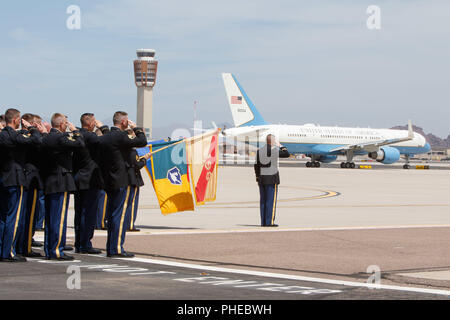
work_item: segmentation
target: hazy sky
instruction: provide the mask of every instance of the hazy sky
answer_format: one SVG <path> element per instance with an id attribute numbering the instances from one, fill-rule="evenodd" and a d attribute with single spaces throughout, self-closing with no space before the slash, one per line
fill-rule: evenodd
<path id="1" fill-rule="evenodd" d="M 220 73 L 233 72 L 268 122 L 296 124 L 313 123 L 328 125 L 386 127 L 406 123 L 409 118 L 429 132 L 445 137 L 450 133 L 450 1 L 366 1 L 362 0 L 344 1 L 214 1 L 104 0 L 42 1 L 4 1 L 0 6 L 0 110 L 13 106 L 48 117 L 55 111 L 66 113 L 77 125 L 80 113 L 93 111 L 99 119 L 110 119 L 114 110 L 123 109 L 135 118 L 136 98 L 132 62 L 137 48 L 154 48 L 159 64 L 157 84 L 154 91 L 154 125 L 165 125 L 176 122 L 187 123 L 193 116 L 193 101 L 198 99 L 198 118 L 208 122 L 232 122 Z M 66 28 L 67 7 L 73 4 L 81 7 L 81 30 L 70 30 Z M 381 8 L 381 30 L 368 30 L 366 8 L 373 3 Z"/>

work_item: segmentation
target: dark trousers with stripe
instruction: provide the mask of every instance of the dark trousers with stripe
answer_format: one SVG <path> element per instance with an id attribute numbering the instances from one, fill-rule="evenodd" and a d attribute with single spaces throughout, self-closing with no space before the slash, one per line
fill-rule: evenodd
<path id="1" fill-rule="evenodd" d="M 58 258 L 64 255 L 63 250 L 66 242 L 67 214 L 70 194 L 66 191 L 61 193 L 53 193 L 45 196 L 45 233 L 44 250 L 47 258 Z"/>
<path id="2" fill-rule="evenodd" d="M 38 190 L 38 197 L 37 206 L 35 214 L 35 220 L 34 225 L 33 234 L 34 236 L 34 230 L 37 229 L 43 229 L 44 227 L 45 213 L 45 195 L 43 190 Z"/>
<path id="3" fill-rule="evenodd" d="M 108 197 L 105 191 L 100 189 L 99 193 L 99 197 L 97 213 L 96 225 L 95 228 L 98 229 L 105 229 L 106 227 L 107 204 Z"/>
<path id="4" fill-rule="evenodd" d="M 131 186 L 130 194 L 132 197 L 131 201 L 131 205 L 128 207 L 129 213 L 127 214 L 130 218 L 129 225 L 129 230 L 133 230 L 135 227 L 135 223 L 137 215 L 138 210 L 139 198 L 139 193 L 140 189 L 139 186 Z"/>
<path id="5" fill-rule="evenodd" d="M 107 194 L 108 198 L 107 219 L 107 226 L 108 230 L 107 235 L 107 241 L 106 250 L 108 255 L 121 254 L 125 252 L 123 246 L 126 232 L 129 226 L 129 218 L 127 215 L 127 208 L 131 203 L 130 186 L 122 188 L 108 191 Z"/>
<path id="6" fill-rule="evenodd" d="M 23 186 L 17 187 L 4 187 L 0 189 L 0 258 L 8 258 L 16 256 L 15 247 L 15 241 L 20 218 L 23 200 Z"/>
<path id="7" fill-rule="evenodd" d="M 91 249 L 92 247 L 91 239 L 93 238 L 97 216 L 98 207 L 100 196 L 100 190 L 94 189 L 90 190 L 80 190 L 75 193 L 75 217 L 74 221 L 75 231 L 75 249 L 82 252 Z"/>
<path id="8" fill-rule="evenodd" d="M 273 225 L 275 220 L 276 208 L 278 185 L 275 184 L 271 185 L 264 185 L 259 182 L 260 202 L 260 206 L 261 226 L 266 226 Z"/>
<path id="9" fill-rule="evenodd" d="M 32 238 L 34 231 L 34 223 L 35 215 L 38 209 L 39 205 L 38 196 L 39 198 L 39 190 L 35 189 L 31 189 L 29 190 L 25 190 L 23 197 L 24 201 L 23 202 L 21 215 L 19 220 L 19 224 L 17 232 L 17 240 L 15 246 L 17 254 L 25 255 L 31 253 Z"/>

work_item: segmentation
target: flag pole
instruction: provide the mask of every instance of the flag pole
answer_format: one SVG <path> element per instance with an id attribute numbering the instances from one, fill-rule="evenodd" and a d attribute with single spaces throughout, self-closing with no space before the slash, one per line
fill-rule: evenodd
<path id="1" fill-rule="evenodd" d="M 157 150 L 153 152 L 151 152 L 152 155 L 168 148 L 184 142 L 190 141 L 191 142 L 197 140 L 201 138 L 207 137 L 216 133 L 220 132 L 221 129 L 219 127 L 218 129 L 207 133 L 189 138 L 185 138 L 179 141 L 168 145 Z M 143 157 L 142 155 L 141 158 Z"/>

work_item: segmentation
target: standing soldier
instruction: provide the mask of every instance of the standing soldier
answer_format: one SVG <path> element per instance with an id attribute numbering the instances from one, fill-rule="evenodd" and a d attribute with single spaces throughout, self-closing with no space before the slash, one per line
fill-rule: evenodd
<path id="1" fill-rule="evenodd" d="M 103 188 L 103 180 L 99 166 L 100 156 L 100 137 L 93 131 L 97 127 L 104 133 L 109 131 L 108 127 L 103 125 L 100 121 L 96 120 L 94 114 L 90 113 L 86 113 L 81 116 L 80 120 L 82 127 L 80 131 L 86 147 L 75 149 L 73 161 L 75 175 L 74 176 L 78 191 L 75 194 L 75 253 L 99 254 L 101 251 L 92 247 L 91 239 L 93 238 L 100 196 L 100 192 Z"/>
<path id="2" fill-rule="evenodd" d="M 67 215 L 70 193 L 76 191 L 76 187 L 74 179 L 72 175 L 72 154 L 75 149 L 84 147 L 84 142 L 82 137 L 79 132 L 72 123 L 68 122 L 65 116 L 59 113 L 55 113 L 51 119 L 51 129 L 48 135 L 44 138 L 43 143 L 46 153 L 45 184 L 45 205 L 46 209 L 45 220 L 45 241 L 44 248 L 47 259 L 68 260 L 73 260 L 73 257 L 63 253 L 66 239 Z M 66 132 L 67 126 L 72 134 Z"/>
<path id="3" fill-rule="evenodd" d="M 16 253 L 28 257 L 42 257 L 40 253 L 32 251 L 32 239 L 34 231 L 34 221 L 36 212 L 39 210 L 39 203 L 38 199 L 39 195 L 39 191 L 43 189 L 43 183 L 40 174 L 39 169 L 42 165 L 40 157 L 41 153 L 40 150 L 42 146 L 42 137 L 40 136 L 38 142 L 27 145 L 24 170 L 26 181 L 26 186 L 23 193 L 23 203 L 17 232 Z M 34 122 L 34 115 L 27 113 L 22 116 L 22 130 L 18 132 L 25 135 L 29 134 L 23 123 L 29 123 L 40 131 L 39 135 L 46 134 L 46 129 L 40 124 Z"/>
<path id="4" fill-rule="evenodd" d="M 254 168 L 257 182 L 259 187 L 260 195 L 260 206 L 261 226 L 266 227 L 278 227 L 278 225 L 274 223 L 275 219 L 277 195 L 278 191 L 278 186 L 280 182 L 278 167 L 278 158 L 285 158 L 289 157 L 289 153 L 287 149 L 276 142 L 274 135 L 270 134 L 266 138 L 266 145 L 257 150 L 256 161 Z"/>
<path id="5" fill-rule="evenodd" d="M 114 125 L 109 132 L 104 135 L 101 141 L 102 149 L 102 167 L 106 193 L 108 198 L 107 213 L 107 225 L 108 231 L 106 251 L 108 257 L 133 257 L 134 255 L 126 252 L 123 248 L 126 230 L 128 226 L 128 220 L 126 216 L 127 208 L 131 201 L 130 189 L 125 161 L 134 147 L 142 147 L 146 146 L 147 142 L 145 134 L 141 128 L 136 128 L 135 124 L 129 120 L 126 112 L 119 111 L 114 114 L 113 121 Z M 127 134 L 126 130 L 128 126 L 134 130 L 136 137 Z"/>
<path id="6" fill-rule="evenodd" d="M 150 157 L 152 153 L 148 153 L 141 157 L 139 157 L 137 151 L 133 148 L 130 152 L 129 156 L 126 163 L 127 167 L 128 174 L 129 180 L 131 199 L 131 205 L 126 209 L 130 212 L 126 215 L 130 217 L 128 231 L 135 232 L 141 231 L 137 227 L 136 229 L 135 225 L 138 209 L 139 199 L 139 195 L 140 187 L 144 185 L 144 182 L 140 170 L 145 166 L 147 161 Z M 134 132 L 132 130 L 128 130 L 129 135 L 134 135 Z"/>
<path id="7" fill-rule="evenodd" d="M 45 206 L 45 195 L 43 189 L 39 189 L 38 192 L 37 206 L 36 208 L 34 225 L 33 236 L 36 230 L 40 231 L 44 230 Z M 37 125 L 41 125 L 47 130 L 45 130 L 48 134 L 48 131 L 42 119 L 39 115 L 34 115 L 34 123 Z M 39 153 L 36 157 L 40 160 L 38 168 L 43 167 L 43 163 L 42 159 L 43 159 L 42 149 L 41 147 Z M 42 247 L 43 244 L 32 239 L 32 246 L 38 247 Z"/>
<path id="8" fill-rule="evenodd" d="M 21 120 L 21 115 L 19 110 L 10 108 L 6 111 L 5 116 L 6 125 L 0 133 L 0 140 L 2 151 L 0 159 L 0 255 L 1 261 L 12 262 L 22 262 L 27 260 L 16 255 L 15 246 L 15 242 L 17 238 L 17 232 L 23 200 L 24 186 L 26 186 L 26 178 L 24 173 L 26 158 L 26 147 L 34 143 L 39 143 L 39 134 L 38 130 L 27 122 Z M 29 134 L 22 134 L 16 131 L 20 127 L 21 121 L 29 131 Z"/>

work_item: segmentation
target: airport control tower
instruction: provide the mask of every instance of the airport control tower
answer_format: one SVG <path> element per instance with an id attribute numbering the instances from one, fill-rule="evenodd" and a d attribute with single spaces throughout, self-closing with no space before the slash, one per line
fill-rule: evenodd
<path id="1" fill-rule="evenodd" d="M 155 84 L 157 72 L 157 66 L 158 62 L 154 58 L 155 54 L 155 50 L 151 49 L 139 49 L 135 52 L 137 53 L 137 58 L 134 62 L 134 67 L 135 83 L 137 87 L 137 126 L 144 128 L 148 140 L 152 139 L 152 118 L 153 88 Z"/>

